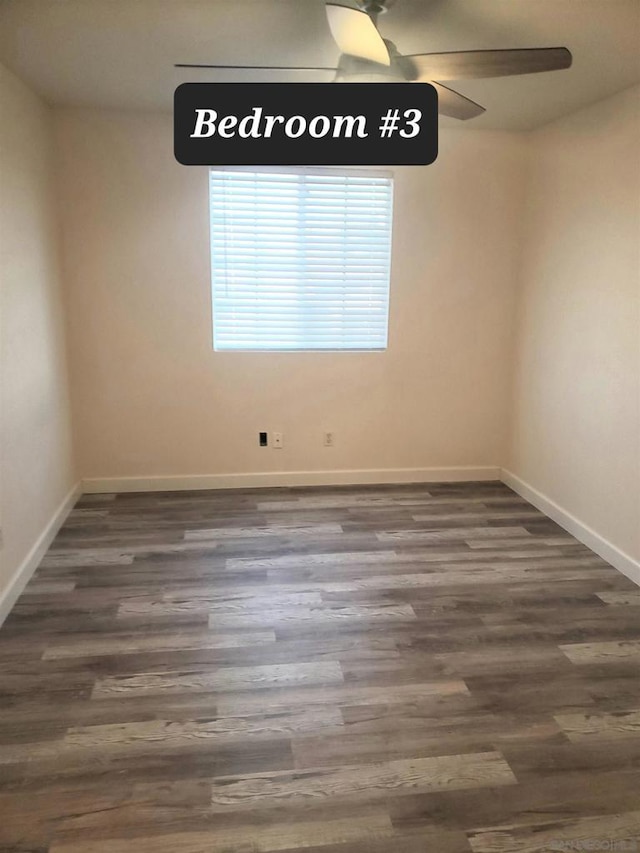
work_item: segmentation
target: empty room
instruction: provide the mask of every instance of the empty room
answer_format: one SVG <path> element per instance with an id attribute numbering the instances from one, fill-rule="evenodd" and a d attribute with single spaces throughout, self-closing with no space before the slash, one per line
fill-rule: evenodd
<path id="1" fill-rule="evenodd" d="M 0 853 L 549 853 L 553 851 L 640 851 L 640 0 L 0 0 Z"/>

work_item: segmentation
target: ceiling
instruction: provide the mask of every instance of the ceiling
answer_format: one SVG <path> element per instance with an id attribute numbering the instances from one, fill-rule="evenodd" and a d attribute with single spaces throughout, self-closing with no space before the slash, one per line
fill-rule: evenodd
<path id="1" fill-rule="evenodd" d="M 327 27 L 323 0 L 0 0 L 0 59 L 52 104 L 171 111 L 174 87 L 186 81 L 330 81 L 331 74 L 191 71 L 173 69 L 173 63 L 200 63 L 336 65 L 338 54 Z M 386 14 L 380 17 L 379 28 L 404 54 L 482 48 L 532 47 L 566 45 L 575 57 L 570 70 L 519 77 L 447 83 L 488 108 L 485 114 L 464 124 L 446 118 L 443 124 L 477 128 L 530 129 L 640 82 L 640 0 L 395 0 Z"/>

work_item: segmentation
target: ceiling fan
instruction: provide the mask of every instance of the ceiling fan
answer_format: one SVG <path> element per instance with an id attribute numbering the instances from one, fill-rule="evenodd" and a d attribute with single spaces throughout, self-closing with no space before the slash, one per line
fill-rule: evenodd
<path id="1" fill-rule="evenodd" d="M 483 113 L 485 108 L 456 91 L 442 84 L 442 81 L 510 76 L 565 69 L 571 66 L 572 55 L 566 47 L 455 51 L 451 52 L 402 55 L 391 41 L 383 38 L 378 31 L 378 16 L 385 11 L 389 0 L 360 0 L 359 9 L 331 2 L 326 2 L 326 12 L 330 31 L 342 54 L 337 67 L 209 65 L 199 64 L 176 64 L 180 68 L 196 68 L 283 71 L 317 71 L 335 73 L 334 82 L 429 82 L 438 92 L 438 109 L 441 114 L 463 120 L 473 118 Z"/>

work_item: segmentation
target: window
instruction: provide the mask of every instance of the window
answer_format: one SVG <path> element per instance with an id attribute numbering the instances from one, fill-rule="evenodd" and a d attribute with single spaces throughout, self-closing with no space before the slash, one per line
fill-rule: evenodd
<path id="1" fill-rule="evenodd" d="M 387 337 L 392 206 L 392 178 L 379 173 L 309 170 L 297 174 L 291 171 L 253 171 L 211 170 L 210 175 L 210 202 L 214 341 L 215 350 L 385 350 Z"/>

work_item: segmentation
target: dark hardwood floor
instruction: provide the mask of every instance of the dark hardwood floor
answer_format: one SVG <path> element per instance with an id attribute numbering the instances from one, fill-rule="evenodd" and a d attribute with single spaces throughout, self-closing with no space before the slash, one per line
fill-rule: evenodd
<path id="1" fill-rule="evenodd" d="M 0 853 L 267 853 L 274 850 L 331 853 L 537 853 L 556 850 L 640 850 L 640 589 L 499 482 L 413 486 L 103 495 L 82 497 L 0 632 Z"/>

